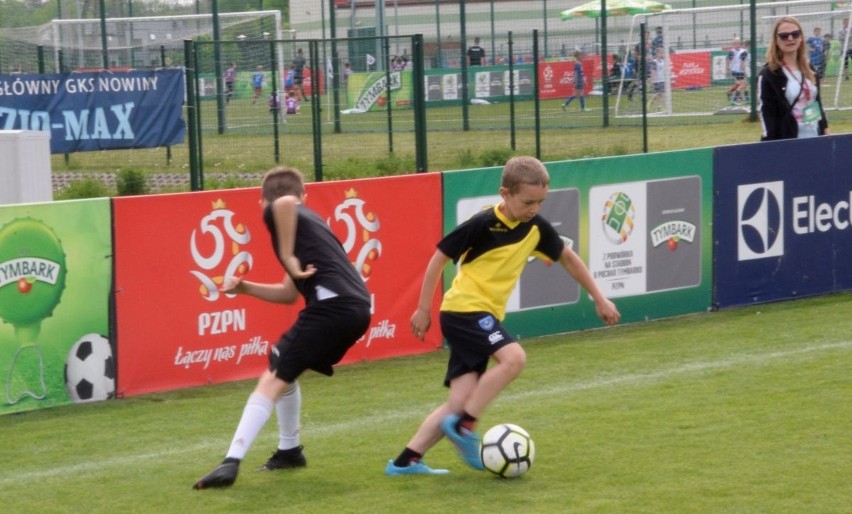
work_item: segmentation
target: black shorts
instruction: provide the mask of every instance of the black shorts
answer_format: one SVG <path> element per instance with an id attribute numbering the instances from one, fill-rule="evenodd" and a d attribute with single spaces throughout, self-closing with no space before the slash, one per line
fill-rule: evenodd
<path id="1" fill-rule="evenodd" d="M 466 313 L 446 312 L 440 312 L 440 318 L 441 330 L 450 348 L 450 356 L 444 385 L 448 387 L 451 380 L 473 371 L 481 376 L 486 370 L 489 358 L 499 349 L 516 341 L 513 337 L 492 314 L 485 312 Z"/>
<path id="2" fill-rule="evenodd" d="M 276 376 L 289 383 L 293 382 L 308 368 L 328 376 L 333 375 L 333 365 L 339 362 L 348 350 L 363 336 L 370 324 L 370 305 L 360 299 L 339 297 L 313 303 L 300 312 L 295 323 L 280 339 L 269 355 L 269 370 L 274 371 Z"/>
<path id="3" fill-rule="evenodd" d="M 732 72 L 732 75 L 735 80 L 741 80 L 745 79 L 745 73 L 743 72 Z"/>

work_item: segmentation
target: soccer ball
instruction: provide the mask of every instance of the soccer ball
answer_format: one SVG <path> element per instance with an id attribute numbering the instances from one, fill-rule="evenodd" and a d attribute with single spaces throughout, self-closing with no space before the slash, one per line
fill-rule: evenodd
<path id="1" fill-rule="evenodd" d="M 503 478 L 512 478 L 520 476 L 530 469 L 535 456 L 535 448 L 534 443 L 527 431 L 519 426 L 508 423 L 504 423 L 493 427 L 484 434 L 480 450 L 482 461 L 486 469 Z"/>
<path id="2" fill-rule="evenodd" d="M 80 338 L 72 347 L 67 357 L 64 374 L 68 394 L 75 403 L 80 403 L 104 400 L 113 398 L 115 394 L 115 363 L 111 346 L 107 338 L 97 334 L 87 334 Z"/>

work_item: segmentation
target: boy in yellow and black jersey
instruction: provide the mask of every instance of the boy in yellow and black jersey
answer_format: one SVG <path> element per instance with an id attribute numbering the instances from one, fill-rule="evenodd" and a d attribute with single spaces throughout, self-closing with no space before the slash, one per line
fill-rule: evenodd
<path id="1" fill-rule="evenodd" d="M 499 205 L 476 214 L 441 240 L 426 269 L 418 306 L 411 320 L 412 331 L 421 340 L 431 325 L 430 304 L 444 267 L 451 260 L 459 264 L 458 273 L 443 299 L 440 311 L 441 330 L 451 349 L 444 385 L 449 387 L 449 400 L 429 414 L 397 459 L 388 461 L 385 471 L 387 475 L 430 474 L 446 474 L 446 469 L 432 469 L 421 461 L 423 455 L 445 435 L 455 444 L 463 460 L 474 469 L 484 469 L 479 452 L 480 438 L 474 431 L 477 419 L 492 400 L 521 373 L 527 357 L 522 347 L 502 325 L 507 301 L 530 256 L 558 263 L 592 296 L 599 317 L 608 325 L 616 324 L 621 317 L 614 304 L 603 296 L 581 258 L 564 243 L 550 223 L 538 214 L 549 188 L 549 176 L 543 164 L 535 158 L 522 156 L 510 159 L 503 170 Z M 488 361 L 493 358 L 496 363 L 488 369 Z"/>

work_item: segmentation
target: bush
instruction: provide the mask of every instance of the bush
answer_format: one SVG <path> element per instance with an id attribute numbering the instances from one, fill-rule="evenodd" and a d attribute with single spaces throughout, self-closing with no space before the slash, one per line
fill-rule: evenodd
<path id="1" fill-rule="evenodd" d="M 149 193 L 149 187 L 144 172 L 137 169 L 124 168 L 118 171 L 116 178 L 116 185 L 118 196 L 126 196 L 143 195 Z"/>
<path id="2" fill-rule="evenodd" d="M 502 166 L 514 155 L 514 151 L 510 149 L 495 149 L 485 151 L 480 154 L 479 161 L 479 165 L 483 167 Z"/>
<path id="3" fill-rule="evenodd" d="M 470 149 L 464 149 L 457 152 L 457 169 L 464 169 L 473 168 L 477 167 L 477 162 L 475 157 L 473 153 Z"/>
<path id="4" fill-rule="evenodd" d="M 60 191 L 54 195 L 54 200 L 66 200 L 79 199 L 107 197 L 111 196 L 111 190 L 99 180 L 94 178 L 87 178 L 71 182 L 68 187 Z"/>
<path id="5" fill-rule="evenodd" d="M 216 177 L 205 177 L 204 182 L 204 190 L 211 190 L 232 189 L 254 187 L 261 185 L 257 181 L 229 175 L 230 176 Z"/>
<path id="6" fill-rule="evenodd" d="M 408 156 L 400 158 L 395 154 L 391 154 L 378 160 L 375 165 L 379 173 L 379 176 L 386 176 L 410 173 L 416 172 L 416 163 L 413 157 Z"/>

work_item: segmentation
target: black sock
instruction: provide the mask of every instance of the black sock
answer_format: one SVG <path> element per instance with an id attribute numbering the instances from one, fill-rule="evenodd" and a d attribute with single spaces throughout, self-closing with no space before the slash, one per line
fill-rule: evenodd
<path id="1" fill-rule="evenodd" d="M 241 459 L 239 459 L 231 457 L 226 457 L 222 462 L 222 464 L 234 463 L 239 464 L 241 461 Z"/>
<path id="2" fill-rule="evenodd" d="M 472 416 L 465 411 L 463 411 L 458 424 L 457 429 L 464 428 L 471 431 L 475 428 L 477 418 Z"/>
<path id="3" fill-rule="evenodd" d="M 394 461 L 394 465 L 398 467 L 407 467 L 413 462 L 419 461 L 423 455 L 409 448 L 407 446 Z"/>

